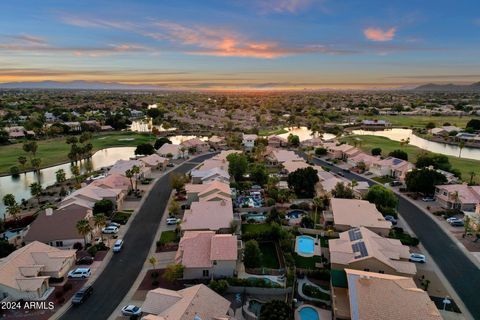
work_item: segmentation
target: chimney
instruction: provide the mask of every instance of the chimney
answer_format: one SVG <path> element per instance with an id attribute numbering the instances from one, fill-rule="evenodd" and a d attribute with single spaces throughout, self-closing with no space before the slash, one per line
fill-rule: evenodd
<path id="1" fill-rule="evenodd" d="M 46 216 L 51 216 L 53 213 L 53 208 L 49 208 L 45 209 Z"/>

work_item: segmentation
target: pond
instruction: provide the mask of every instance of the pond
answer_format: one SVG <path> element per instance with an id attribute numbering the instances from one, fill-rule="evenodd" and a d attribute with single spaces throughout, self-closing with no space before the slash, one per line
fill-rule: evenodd
<path id="1" fill-rule="evenodd" d="M 392 129 L 377 131 L 353 130 L 352 133 L 356 135 L 369 135 L 382 136 L 396 141 L 400 141 L 409 139 L 409 144 L 435 153 L 458 157 L 460 150 L 458 146 L 426 140 L 415 135 L 411 129 L 392 128 Z M 480 148 L 470 148 L 466 147 L 462 149 L 461 156 L 468 159 L 480 160 Z"/>
<path id="2" fill-rule="evenodd" d="M 46 168 L 37 173 L 31 172 L 17 176 L 18 177 L 6 176 L 0 177 L 0 199 L 3 199 L 3 196 L 7 194 L 13 194 L 19 203 L 22 199 L 29 199 L 31 196 L 29 185 L 35 182 L 40 182 L 44 188 L 48 186 L 53 185 L 56 181 L 56 177 L 55 172 L 61 169 L 65 170 L 68 179 L 72 176 L 71 169 L 71 164 L 67 163 Z M 135 147 L 114 147 L 100 150 L 95 153 L 90 160 L 94 170 L 113 165 L 116 161 L 121 159 L 126 160 L 134 156 Z M 1 200 L 0 207 L 0 217 L 5 213 L 5 208 Z M 86 161 L 81 161 L 79 165 L 83 173 Z"/>
<path id="3" fill-rule="evenodd" d="M 277 135 L 286 139 L 288 138 L 289 134 L 297 135 L 298 136 L 300 141 L 302 141 L 310 139 L 314 137 L 311 130 L 306 127 L 296 127 L 290 128 L 283 128 L 289 132 L 283 134 Z M 322 139 L 327 140 L 329 140 L 335 138 L 335 135 L 327 133 L 323 133 L 322 135 Z"/>

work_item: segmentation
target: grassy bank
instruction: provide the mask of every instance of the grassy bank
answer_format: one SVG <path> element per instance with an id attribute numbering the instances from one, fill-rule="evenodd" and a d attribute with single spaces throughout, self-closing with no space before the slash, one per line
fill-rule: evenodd
<path id="1" fill-rule="evenodd" d="M 283 128 L 278 128 L 280 129 L 261 130 L 260 129 L 258 135 L 261 136 L 279 135 L 282 134 L 289 132 Z"/>
<path id="2" fill-rule="evenodd" d="M 109 133 L 95 134 L 91 141 L 93 146 L 94 151 L 110 147 L 132 147 L 142 143 L 155 141 L 155 137 L 151 135 L 128 132 L 111 132 Z M 68 155 L 71 146 L 65 143 L 65 137 L 45 140 L 37 141 L 38 145 L 37 157 L 42 161 L 41 168 L 46 167 L 62 163 L 69 162 Z M 22 147 L 22 142 L 17 144 L 2 146 L 0 148 L 0 174 L 4 174 L 9 173 L 12 166 L 18 166 L 20 167 L 17 160 L 19 156 L 27 156 Z"/>
<path id="3" fill-rule="evenodd" d="M 401 146 L 400 142 L 395 141 L 384 137 L 368 135 L 355 135 L 343 138 L 340 140 L 349 144 L 354 145 L 354 141 L 357 141 L 357 147 L 370 154 L 371 149 L 378 147 L 382 149 L 382 155 L 387 156 L 392 151 L 396 149 L 401 149 L 408 153 L 409 161 L 415 162 L 418 155 L 429 151 L 410 145 Z M 465 159 L 452 156 L 447 156 L 452 166 L 461 172 L 463 180 L 469 182 L 470 178 L 470 172 L 475 171 L 476 175 L 474 179 L 477 183 L 480 183 L 480 161 L 478 160 Z"/>
<path id="4" fill-rule="evenodd" d="M 476 117 L 468 116 L 461 116 L 463 117 L 455 116 L 393 116 L 383 115 L 381 116 L 377 116 L 363 117 L 363 119 L 374 119 L 385 120 L 391 123 L 395 126 L 415 127 L 419 127 L 424 128 L 429 122 L 433 122 L 437 127 L 443 126 L 444 123 L 449 123 L 452 125 L 464 128 L 469 120 Z"/>

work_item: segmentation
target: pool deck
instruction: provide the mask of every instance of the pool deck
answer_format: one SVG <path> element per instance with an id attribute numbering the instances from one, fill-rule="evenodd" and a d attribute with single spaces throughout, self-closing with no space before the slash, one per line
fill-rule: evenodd
<path id="1" fill-rule="evenodd" d="M 332 315 L 331 311 L 323 309 L 321 309 L 315 306 L 308 304 L 304 304 L 295 310 L 295 317 L 294 315 L 295 320 L 302 320 L 299 312 L 303 307 L 310 307 L 316 310 L 318 314 L 319 320 L 328 320 L 332 319 Z"/>

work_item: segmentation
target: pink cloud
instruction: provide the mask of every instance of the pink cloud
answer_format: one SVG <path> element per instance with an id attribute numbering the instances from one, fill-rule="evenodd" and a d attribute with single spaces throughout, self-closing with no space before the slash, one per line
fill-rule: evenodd
<path id="1" fill-rule="evenodd" d="M 383 30 L 379 28 L 371 27 L 364 30 L 364 34 L 367 39 L 374 41 L 384 42 L 385 41 L 391 41 L 394 37 L 396 32 L 396 28 L 394 27 L 391 28 L 387 30 Z"/>

